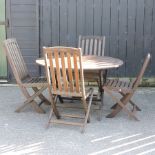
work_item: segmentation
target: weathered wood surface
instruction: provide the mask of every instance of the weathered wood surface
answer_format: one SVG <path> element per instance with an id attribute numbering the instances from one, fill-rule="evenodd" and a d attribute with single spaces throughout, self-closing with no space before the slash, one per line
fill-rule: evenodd
<path id="1" fill-rule="evenodd" d="M 31 77 L 28 71 L 27 67 L 25 63 L 16 39 L 8 39 L 4 41 L 4 50 L 11 68 L 17 83 L 20 89 L 24 96 L 25 96 L 26 100 L 23 105 L 19 107 L 16 111 L 16 112 L 20 112 L 25 106 L 29 104 L 30 105 L 38 112 L 40 113 L 44 113 L 44 110 L 40 107 L 39 106 L 35 100 L 36 97 L 38 97 L 41 99 L 41 103 L 46 102 L 49 104 L 51 103 L 44 97 L 42 93 L 47 87 L 47 82 L 46 78 L 36 77 Z M 35 93 L 31 95 L 28 91 L 27 88 L 32 88 Z"/>
<path id="2" fill-rule="evenodd" d="M 43 47 L 45 62 L 46 73 L 48 84 L 48 88 L 50 96 L 52 108 L 51 109 L 51 114 L 49 118 L 48 125 L 48 127 L 50 123 L 60 123 L 68 125 L 75 125 L 82 126 L 82 130 L 83 132 L 86 125 L 86 124 L 89 119 L 89 113 L 91 105 L 93 94 L 93 88 L 89 89 L 89 91 L 85 91 L 85 89 L 82 62 L 82 53 L 80 48 L 60 47 L 51 47 L 53 48 L 47 47 Z M 57 95 L 73 97 L 79 97 L 81 98 L 84 112 L 84 116 L 72 114 L 73 115 L 59 115 L 58 113 L 58 117 L 64 117 L 79 118 L 83 118 L 83 122 L 78 123 L 74 122 L 68 122 L 60 120 L 51 120 L 52 116 L 53 109 L 57 110 L 56 104 L 56 100 L 53 100 L 53 94 Z M 87 105 L 86 100 L 89 95 L 90 97 L 89 102 Z"/>
<path id="3" fill-rule="evenodd" d="M 119 59 L 105 56 L 93 56 L 89 55 L 91 56 L 82 56 L 82 61 L 83 69 L 86 70 L 100 70 L 113 68 L 117 68 L 121 66 L 122 64 L 123 66 L 123 61 Z M 36 63 L 40 65 L 45 66 L 45 62 L 44 58 L 38 58 L 37 60 L 36 58 Z M 61 59 L 59 59 L 59 64 L 61 64 Z M 71 58 L 72 63 L 73 65 L 73 58 Z M 65 59 L 66 61 L 67 64 L 67 59 Z M 55 67 L 55 62 L 54 65 Z"/>
<path id="4" fill-rule="evenodd" d="M 119 79 L 114 79 L 106 80 L 108 81 L 104 84 L 103 89 L 106 93 L 108 93 L 117 104 L 116 104 L 111 108 L 113 109 L 111 113 L 106 117 L 111 118 L 113 117 L 117 114 L 122 110 L 123 110 L 128 113 L 128 115 L 136 120 L 138 120 L 138 119 L 135 115 L 135 110 L 140 111 L 140 109 L 131 99 L 138 87 L 140 83 L 148 65 L 150 61 L 151 57 L 152 56 L 148 53 L 145 59 L 141 69 L 136 78 L 134 79 L 136 80 L 126 82 L 118 80 Z M 113 93 L 114 92 L 116 92 L 121 94 L 122 96 L 122 98 L 120 99 L 116 97 Z M 129 102 L 132 106 L 133 104 L 133 109 L 131 112 L 126 106 Z"/>

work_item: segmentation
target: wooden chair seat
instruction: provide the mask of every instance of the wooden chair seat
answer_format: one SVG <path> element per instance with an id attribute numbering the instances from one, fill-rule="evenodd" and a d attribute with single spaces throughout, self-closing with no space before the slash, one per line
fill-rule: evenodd
<path id="1" fill-rule="evenodd" d="M 107 79 L 106 84 L 105 82 L 104 86 L 111 90 L 120 92 L 124 92 L 127 93 L 132 92 L 134 82 L 132 81 L 121 81 L 118 79 Z"/>
<path id="2" fill-rule="evenodd" d="M 22 85 L 26 87 L 39 87 L 48 86 L 47 79 L 48 78 L 40 77 L 29 77 L 31 78 L 26 78 L 26 79 L 22 81 Z"/>
<path id="3" fill-rule="evenodd" d="M 52 91 L 52 94 L 57 95 L 61 95 L 63 97 L 78 97 L 82 98 L 83 96 L 82 92 L 77 93 L 75 92 L 70 92 L 55 90 L 57 91 Z M 87 89 L 89 90 L 86 90 L 84 97 L 85 99 L 89 96 L 91 89 Z"/>

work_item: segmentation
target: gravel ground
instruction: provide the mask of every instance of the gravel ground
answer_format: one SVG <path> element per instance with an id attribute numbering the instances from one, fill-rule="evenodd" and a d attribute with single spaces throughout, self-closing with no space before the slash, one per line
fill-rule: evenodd
<path id="1" fill-rule="evenodd" d="M 49 129 L 45 129 L 45 125 L 47 121 L 49 113 L 49 106 L 43 104 L 42 107 L 46 112 L 46 114 L 39 114 L 35 112 L 28 106 L 20 113 L 15 113 L 14 110 L 25 100 L 21 93 L 18 87 L 13 86 L 11 87 L 0 87 L 0 155 L 8 155 L 6 154 L 14 155 L 29 155 L 31 154 L 38 155 L 80 155 L 141 155 L 148 154 L 155 155 L 155 88 L 140 88 L 136 93 L 132 99 L 141 107 L 142 111 L 136 114 L 141 121 L 138 122 L 129 118 L 127 114 L 122 111 L 115 118 L 109 119 L 104 117 L 110 112 L 110 107 L 114 104 L 109 96 L 105 93 L 105 103 L 103 115 L 101 122 L 97 120 L 97 112 L 93 110 L 91 112 L 91 122 L 87 125 L 85 133 L 81 134 L 79 127 L 59 125 L 52 125 Z M 48 96 L 47 92 L 44 93 Z"/>

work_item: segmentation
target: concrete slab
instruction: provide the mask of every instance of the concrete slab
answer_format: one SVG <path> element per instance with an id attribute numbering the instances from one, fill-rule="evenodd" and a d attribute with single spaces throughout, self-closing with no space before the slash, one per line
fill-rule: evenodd
<path id="1" fill-rule="evenodd" d="M 129 119 L 126 113 L 122 112 L 118 114 L 114 119 L 109 119 L 104 117 L 110 112 L 110 107 L 114 104 L 109 96 L 105 94 L 105 104 L 104 108 L 103 117 L 101 121 L 97 121 L 97 114 L 93 109 L 91 112 L 92 116 L 91 121 L 87 126 L 85 134 L 80 134 L 80 128 L 72 126 L 56 125 L 51 126 L 48 130 L 45 129 L 45 125 L 47 121 L 49 112 L 49 107 L 45 105 L 41 106 L 46 110 L 47 114 L 38 114 L 32 111 L 32 109 L 28 107 L 21 113 L 15 113 L 14 111 L 24 100 L 18 87 L 0 87 L 0 154 L 21 155 L 29 154 L 42 155 L 52 155 L 112 155 L 122 155 L 120 154 L 129 155 L 139 155 L 148 154 L 155 155 L 155 88 L 138 89 L 133 99 L 140 107 L 143 111 L 136 113 L 140 120 L 139 122 Z"/>

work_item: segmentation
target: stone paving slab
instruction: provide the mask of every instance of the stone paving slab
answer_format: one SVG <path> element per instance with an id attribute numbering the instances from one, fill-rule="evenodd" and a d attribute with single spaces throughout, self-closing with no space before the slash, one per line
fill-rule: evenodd
<path id="1" fill-rule="evenodd" d="M 93 109 L 92 112 L 91 122 L 87 125 L 85 133 L 81 135 L 79 127 L 59 125 L 52 125 L 49 129 L 45 129 L 45 125 L 47 121 L 49 112 L 49 106 L 43 105 L 42 104 L 42 108 L 46 110 L 46 114 L 39 114 L 35 112 L 28 106 L 23 112 L 19 113 L 15 113 L 14 110 L 20 105 L 21 105 L 24 99 L 18 87 L 0 87 L 0 155 L 32 155 L 30 154 L 39 155 L 106 155 L 141 155 L 148 154 L 155 155 L 155 88 L 140 88 L 132 99 L 141 107 L 142 111 L 137 113 L 137 117 L 141 120 L 138 122 L 128 118 L 127 114 L 123 112 L 119 113 L 114 119 L 109 119 L 104 117 L 110 112 L 110 108 L 113 104 L 112 100 L 105 93 L 105 104 L 104 108 L 103 117 L 101 121 L 97 121 L 97 114 Z"/>

